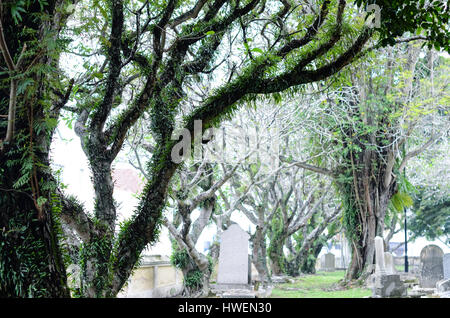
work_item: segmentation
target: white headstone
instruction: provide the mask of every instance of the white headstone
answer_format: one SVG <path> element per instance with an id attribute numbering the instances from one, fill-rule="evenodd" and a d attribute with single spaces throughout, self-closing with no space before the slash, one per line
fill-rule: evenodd
<path id="1" fill-rule="evenodd" d="M 384 253 L 385 267 L 387 274 L 395 274 L 396 272 L 395 266 L 394 263 L 394 259 L 393 255 L 389 252 L 386 252 Z"/>
<path id="2" fill-rule="evenodd" d="M 327 271 L 335 271 L 335 255 L 332 253 L 328 253 L 324 255 L 324 270 Z"/>
<path id="3" fill-rule="evenodd" d="M 421 274 L 420 283 L 422 287 L 427 288 L 435 288 L 438 281 L 444 278 L 443 269 L 443 252 L 441 248 L 433 244 L 431 244 L 424 247 L 421 252 L 420 256 L 421 266 Z"/>
<path id="4" fill-rule="evenodd" d="M 443 269 L 444 279 L 450 279 L 450 253 L 445 253 L 443 257 Z"/>
<path id="5" fill-rule="evenodd" d="M 236 224 L 232 224 L 227 230 L 222 233 L 221 238 L 219 258 L 219 262 L 217 284 L 248 284 L 248 270 L 249 266 L 248 261 L 248 257 L 249 235 Z"/>
<path id="6" fill-rule="evenodd" d="M 373 285 L 372 288 L 372 297 L 402 297 L 406 296 L 407 292 L 407 288 L 400 279 L 400 274 L 395 273 L 394 262 L 392 254 L 384 252 L 384 241 L 382 237 L 377 236 L 375 239 L 376 266 Z"/>
<path id="7" fill-rule="evenodd" d="M 384 241 L 382 237 L 377 236 L 374 240 L 375 242 L 375 246 L 376 270 L 376 274 L 383 275 L 387 274 L 386 273 L 384 255 Z"/>

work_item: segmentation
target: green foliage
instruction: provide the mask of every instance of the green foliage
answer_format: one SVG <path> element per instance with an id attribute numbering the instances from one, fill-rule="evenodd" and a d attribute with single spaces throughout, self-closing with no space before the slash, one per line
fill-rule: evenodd
<path id="1" fill-rule="evenodd" d="M 32 298 L 43 297 L 51 297 L 48 291 L 41 287 L 46 285 L 48 277 L 48 271 L 40 270 L 48 266 L 45 242 L 28 229 L 36 227 L 36 220 L 33 220 L 33 212 L 27 212 L 23 211 L 14 218 L 11 218 L 7 228 L 0 231 L 0 297 L 28 297 Z"/>
<path id="2" fill-rule="evenodd" d="M 151 193 L 149 201 L 144 195 L 138 209 L 148 224 L 146 228 L 130 226 L 137 216 L 130 221 L 121 225 L 117 241 L 104 234 L 95 235 L 90 243 L 83 246 L 81 252 L 81 263 L 85 269 L 89 260 L 96 259 L 96 277 L 92 284 L 99 293 L 108 288 L 111 262 L 118 260 L 119 266 L 126 265 L 127 258 L 119 253 L 119 242 L 140 251 L 147 244 L 148 228 L 154 229 L 149 242 L 157 241 L 160 228 L 166 186 L 158 188 L 160 181 L 168 182 L 175 167 L 170 161 L 170 152 L 174 143 L 168 140 L 174 127 L 178 109 L 184 98 L 181 88 L 185 74 L 174 66 L 187 62 L 179 58 L 173 58 L 169 52 L 168 59 L 172 63 L 160 67 L 157 78 L 171 77 L 164 85 L 156 84 L 156 95 L 146 107 L 150 109 L 151 125 L 158 145 L 148 169 L 152 178 L 146 186 L 144 193 Z M 77 25 L 69 30 L 63 26 L 63 32 L 71 35 L 55 41 L 55 34 L 40 27 L 33 31 L 27 24 L 53 21 L 43 12 L 55 3 L 45 0 L 19 0 L 6 2 L 14 24 L 19 25 L 17 33 L 25 38 L 28 45 L 27 56 L 31 58 L 39 52 L 45 52 L 49 61 L 56 61 L 59 54 L 70 42 L 72 36 L 77 39 L 82 35 L 95 40 L 95 48 L 78 43 L 78 53 L 88 56 L 96 52 L 101 55 L 110 50 L 111 44 L 108 37 L 111 19 L 111 1 L 101 0 L 85 1 L 77 15 Z M 222 119 L 232 117 L 241 101 L 255 100 L 257 96 L 253 94 L 244 96 L 245 88 L 254 85 L 256 79 L 262 76 L 269 78 L 282 70 L 293 67 L 298 56 L 288 57 L 283 65 L 279 64 L 281 58 L 273 56 L 259 48 L 251 48 L 246 41 L 244 45 L 247 52 L 257 53 L 249 67 L 245 67 L 237 78 L 220 88 L 189 116 L 185 120 L 190 129 L 194 119 L 205 118 L 205 128 L 219 124 Z M 432 5 L 430 19 L 428 14 L 413 8 L 410 1 L 379 1 L 388 14 L 383 17 L 382 41 L 413 30 L 412 22 L 420 17 L 422 28 L 430 33 L 436 47 L 447 47 L 448 36 L 439 29 L 448 14 L 438 6 Z M 57 68 L 51 63 L 34 64 L 19 79 L 18 93 L 20 97 L 18 118 L 26 122 L 29 105 L 38 106 L 40 113 L 46 113 L 52 104 L 51 91 L 59 91 L 64 85 L 60 79 L 49 78 L 48 74 L 57 74 Z M 41 150 L 25 129 L 16 135 L 17 146 L 14 158 L 5 163 L 8 168 L 16 168 L 19 173 L 14 176 L 12 191 L 30 193 L 30 184 L 35 169 L 46 171 L 46 164 L 36 159 Z M 113 63 L 105 64 L 104 68 L 87 60 L 83 65 L 88 84 L 99 88 L 91 94 L 86 94 L 86 87 L 74 87 L 74 99 L 84 101 L 83 106 L 95 112 L 99 110 L 101 97 L 107 83 L 105 74 L 113 67 Z M 221 38 L 223 32 L 212 28 L 229 17 L 228 11 L 234 2 L 225 6 L 216 17 L 207 22 L 189 23 L 182 25 L 176 43 L 182 43 L 188 35 L 207 36 L 201 42 L 201 53 L 214 54 L 206 50 L 214 47 L 211 43 Z M 376 131 L 375 126 L 363 126 L 357 121 L 357 129 L 361 134 L 340 136 L 344 154 L 363 152 L 363 147 L 354 141 Z M 145 3 L 148 16 L 151 12 L 158 19 L 167 7 L 168 1 L 141 1 L 125 1 L 125 16 L 131 18 L 137 16 L 132 12 Z M 45 181 L 39 179 L 39 185 L 46 195 L 33 193 L 39 207 L 50 205 L 55 216 L 61 212 L 61 203 L 53 193 L 55 189 Z M 57 119 L 46 115 L 35 119 L 31 128 L 34 135 L 50 144 L 51 133 L 57 125 Z M 341 52 L 343 47 L 339 46 L 315 61 L 315 67 L 329 62 L 330 56 Z M 330 20 L 326 22 L 326 32 L 319 40 L 329 37 L 335 19 L 332 14 Z M 176 1 L 174 10 L 178 14 L 184 5 L 191 7 L 195 2 Z M 347 210 L 355 210 L 352 192 L 347 190 Z M 184 254 L 174 255 L 174 262 L 185 268 Z M 352 36 L 356 33 L 348 22 L 343 25 L 346 35 Z M 83 141 L 89 152 L 97 153 L 96 144 Z M 188 285 L 198 280 L 198 273 L 194 270 L 188 278 Z M 272 229 L 274 237 L 281 236 L 279 224 L 274 223 Z M 64 4 L 66 12 L 73 12 L 75 6 L 68 1 Z M 277 102 L 281 102 L 283 96 L 276 92 L 270 96 Z M 97 230 L 104 231 L 101 220 L 93 220 Z M 108 136 L 110 142 L 118 138 L 117 129 Z M 114 99 L 112 107 L 116 108 L 121 104 L 120 96 Z M 35 100 L 35 93 L 42 89 L 46 92 Z M 122 112 L 117 118 L 122 125 L 125 118 Z M 156 26 L 151 26 L 143 32 L 154 32 Z M 68 125 L 72 125 L 74 118 L 67 117 Z M 43 31 L 47 34 L 41 38 L 35 35 Z M 38 81 L 33 80 L 29 75 L 38 76 Z M 437 26 L 429 23 L 437 18 Z M 173 55 L 183 55 L 181 49 Z M 299 22 L 299 31 L 305 25 Z M 311 22 L 312 17 L 308 16 L 306 22 Z M 250 61 L 245 56 L 244 65 Z M 214 9 L 213 4 L 206 12 Z M 1 167 L 2 176 L 6 169 Z M 315 42 L 309 49 L 314 49 Z M 129 66 L 133 68 L 134 60 Z M 361 0 L 358 4 L 366 3 Z M 139 255 L 132 255 L 137 259 Z"/>
<path id="3" fill-rule="evenodd" d="M 180 249 L 175 240 L 172 243 L 172 253 L 170 257 L 171 264 L 177 268 L 182 270 L 184 274 L 184 284 L 187 289 L 191 292 L 200 290 L 203 286 L 203 280 L 204 274 L 197 266 L 191 258 L 188 253 L 186 249 Z M 213 261 L 211 257 L 207 255 L 208 263 L 208 273 L 211 274 L 213 269 Z"/>
<path id="4" fill-rule="evenodd" d="M 203 284 L 202 283 L 203 273 L 199 270 L 195 270 L 188 272 L 185 278 L 184 279 L 184 283 L 186 287 L 197 290 L 201 288 Z"/>
<path id="5" fill-rule="evenodd" d="M 443 238 L 446 242 L 446 244 L 450 244 L 450 200 L 448 196 L 442 195 L 424 187 L 420 187 L 418 193 L 414 196 L 413 215 L 412 220 L 408 220 L 408 228 L 412 233 L 412 239 L 420 237 L 425 237 L 430 240 L 440 239 Z M 441 189 L 439 191 L 445 192 L 445 190 Z"/>
<path id="6" fill-rule="evenodd" d="M 405 193 L 401 192 L 398 192 L 392 196 L 391 201 L 392 205 L 396 212 L 400 212 L 404 211 L 404 209 L 412 206 L 413 202 L 413 200 L 411 196 Z"/>
<path id="7" fill-rule="evenodd" d="M 444 1 L 406 0 L 394 0 L 390 1 L 382 0 L 355 0 L 356 5 L 364 7 L 370 4 L 375 4 L 379 6 L 381 10 L 380 23 L 380 28 L 377 28 L 380 34 L 380 43 L 383 45 L 391 45 L 395 44 L 395 38 L 401 36 L 406 32 L 423 35 L 430 39 L 427 45 L 433 47 L 437 50 L 443 49 L 450 53 L 450 36 L 448 23 L 450 19 L 450 14 L 448 8 Z"/>
<path id="8" fill-rule="evenodd" d="M 112 250 L 112 244 L 111 239 L 107 236 L 100 236 L 92 236 L 90 242 L 81 244 L 79 255 L 80 257 L 80 266 L 82 270 L 82 277 L 80 291 L 82 295 L 87 295 L 88 289 L 93 288 L 96 293 L 96 297 L 100 298 L 105 297 L 111 297 L 110 290 L 110 286 L 112 279 L 112 273 L 111 266 L 113 263 L 110 258 L 113 255 Z M 87 279 L 87 275 L 92 275 L 93 279 Z"/>
<path id="9" fill-rule="evenodd" d="M 342 206 L 342 219 L 341 219 L 346 236 L 347 237 L 354 242 L 358 242 L 360 233 L 360 227 L 358 215 L 359 213 L 354 191 L 351 181 L 354 178 L 350 175 L 341 174 L 339 178 L 336 183 L 336 189 L 340 195 L 341 202 Z"/>
<path id="10" fill-rule="evenodd" d="M 170 257 L 171 264 L 177 268 L 182 269 L 188 268 L 187 267 L 188 263 L 190 259 L 189 255 L 185 249 L 181 249 L 183 250 L 173 250 L 172 254 Z"/>
<path id="11" fill-rule="evenodd" d="M 285 257 L 283 251 L 283 247 L 285 242 L 286 236 L 285 230 L 283 226 L 283 217 L 280 209 L 278 209 L 271 221 L 271 225 L 269 229 L 269 239 L 270 243 L 267 249 L 267 252 L 272 262 L 276 263 L 282 272 L 286 272 L 287 268 L 286 267 L 286 262 Z"/>

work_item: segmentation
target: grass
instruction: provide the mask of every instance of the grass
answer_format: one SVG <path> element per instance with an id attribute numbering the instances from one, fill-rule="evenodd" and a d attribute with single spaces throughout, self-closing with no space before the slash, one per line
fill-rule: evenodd
<path id="1" fill-rule="evenodd" d="M 349 288 L 343 288 L 338 285 L 339 280 L 344 279 L 345 271 L 337 271 L 333 272 L 318 272 L 313 275 L 307 275 L 295 278 L 295 283 L 289 283 L 277 284 L 272 291 L 271 298 L 360 298 L 371 295 L 371 291 L 369 289 L 357 287 Z"/>

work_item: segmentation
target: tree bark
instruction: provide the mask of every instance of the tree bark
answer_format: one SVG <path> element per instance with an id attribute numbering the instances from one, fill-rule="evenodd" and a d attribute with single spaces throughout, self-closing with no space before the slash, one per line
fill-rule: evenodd
<path id="1" fill-rule="evenodd" d="M 18 90 L 8 98 L 10 92 L 5 88 L 1 90 L 0 114 L 10 114 L 8 132 L 0 125 L 0 139 L 7 135 L 7 140 L 0 149 L 0 272 L 0 297 L 70 297 L 63 257 L 59 244 L 59 234 L 61 230 L 58 213 L 60 205 L 54 198 L 56 184 L 52 182 L 49 159 L 50 143 L 55 128 L 44 126 L 49 118 L 57 119 L 61 106 L 45 108 L 52 100 L 49 76 L 43 72 L 29 70 L 24 76 L 30 84 L 17 96 Z M 47 37 L 49 31 L 57 35 L 66 22 L 69 15 L 64 9 L 67 1 L 48 1 L 43 7 L 37 2 L 30 5 L 26 14 L 22 14 L 22 20 L 16 25 L 12 18 L 8 4 L 2 3 L 2 30 L 6 46 L 12 57 L 17 57 L 27 43 L 47 43 L 52 40 Z M 50 67 L 56 70 L 58 56 L 53 52 L 48 52 L 44 44 L 40 47 L 27 47 L 27 56 L 19 59 L 24 67 Z M 20 87 L 20 80 L 13 79 L 13 85 Z M 17 32 L 23 28 L 28 28 L 29 32 Z M 5 81 L 7 77 L 1 74 L 1 80 Z M 4 66 L 4 61 L 0 58 L 0 66 Z M 15 109 L 8 107 L 13 102 Z M 63 104 L 68 100 L 57 102 Z M 15 71 L 21 73 L 22 68 Z"/>
<path id="2" fill-rule="evenodd" d="M 374 243 L 375 236 L 379 236 L 383 237 L 384 225 L 384 220 L 390 200 L 397 190 L 395 177 L 390 178 L 389 183 L 386 184 L 384 178 L 387 167 L 383 164 L 381 159 L 377 160 L 378 164 L 374 165 L 371 161 L 378 159 L 373 157 L 373 152 L 367 149 L 355 159 L 360 162 L 354 162 L 353 177 L 353 181 L 352 185 L 340 185 L 341 192 L 344 188 L 351 192 L 342 193 L 344 196 L 353 198 L 353 205 L 346 210 L 344 215 L 347 234 L 350 239 L 352 250 L 352 259 L 346 274 L 346 280 L 360 279 L 364 280 L 373 270 L 375 248 Z"/>
<path id="3" fill-rule="evenodd" d="M 258 273 L 258 277 L 260 282 L 263 286 L 267 286 L 271 281 L 267 265 L 267 256 L 265 239 L 264 230 L 261 226 L 257 226 L 252 241 L 252 261 Z"/>
<path id="4" fill-rule="evenodd" d="M 283 251 L 284 244 L 286 239 L 285 235 L 280 234 L 280 235 L 276 237 L 272 237 L 270 242 L 269 253 L 269 257 L 271 261 L 271 265 L 272 275 L 276 275 L 278 276 L 283 274 L 285 270 L 285 257 Z"/>

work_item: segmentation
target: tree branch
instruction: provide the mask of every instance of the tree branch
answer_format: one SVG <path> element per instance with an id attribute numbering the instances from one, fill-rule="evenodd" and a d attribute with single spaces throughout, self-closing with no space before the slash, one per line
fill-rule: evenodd
<path id="1" fill-rule="evenodd" d="M 286 44 L 279 50 L 278 55 L 282 57 L 286 56 L 286 55 L 293 50 L 304 46 L 310 42 L 318 32 L 326 17 L 329 11 L 328 8 L 330 1 L 326 0 L 322 5 L 320 13 L 315 20 L 311 26 L 309 26 L 304 36 L 300 39 L 295 39 L 291 41 Z"/>
<path id="2" fill-rule="evenodd" d="M 107 117 L 112 107 L 115 97 L 115 93 L 118 85 L 118 81 L 122 67 L 121 54 L 121 41 L 123 30 L 124 21 L 123 8 L 123 4 L 122 0 L 112 1 L 112 12 L 111 31 L 109 40 L 110 42 L 110 46 L 108 51 L 109 65 L 109 73 L 106 83 L 106 88 L 102 102 L 98 106 L 94 111 L 91 122 L 91 130 L 94 132 L 101 133 Z"/>
<path id="3" fill-rule="evenodd" d="M 12 59 L 11 55 L 4 37 L 3 23 L 2 22 L 0 18 L 0 48 L 1 50 L 7 66 L 10 72 L 16 71 L 16 67 Z M 3 5 L 2 0 L 0 0 L 0 7 L 3 8 Z"/>
<path id="4" fill-rule="evenodd" d="M 332 177 L 336 176 L 335 175 L 335 172 L 331 170 L 324 168 L 323 168 L 308 164 L 304 162 L 300 162 L 287 160 L 287 158 L 283 156 L 280 156 L 280 160 L 287 163 L 291 166 L 297 166 L 304 169 L 318 173 Z"/>
<path id="5" fill-rule="evenodd" d="M 247 93 L 272 93 L 285 90 L 293 86 L 319 81 L 327 78 L 336 73 L 352 62 L 352 61 L 362 49 L 364 45 L 369 39 L 373 33 L 373 30 L 369 28 L 365 28 L 352 46 L 334 61 L 315 70 L 303 70 L 303 63 L 300 61 L 292 70 L 273 78 L 266 79 L 255 81 Z M 308 60 L 312 58 L 309 56 Z"/>
<path id="6" fill-rule="evenodd" d="M 61 216 L 62 221 L 67 224 L 70 228 L 75 230 L 78 235 L 84 243 L 89 243 L 93 233 L 94 229 L 93 223 L 87 214 L 85 213 L 84 208 L 75 198 L 67 198 L 58 188 L 57 192 L 62 205 Z"/>
<path id="7" fill-rule="evenodd" d="M 208 1 L 209 0 L 199 0 L 193 8 L 187 12 L 186 12 L 174 19 L 169 23 L 170 28 L 174 28 L 178 25 L 190 19 L 195 19 L 198 15 L 201 10 Z"/>
<path id="8" fill-rule="evenodd" d="M 423 152 L 424 151 L 436 141 L 440 136 L 441 135 L 436 134 L 432 136 L 431 136 L 429 140 L 424 144 L 420 147 L 406 154 L 399 166 L 399 171 L 402 171 L 405 167 L 407 163 L 407 161 Z"/>

